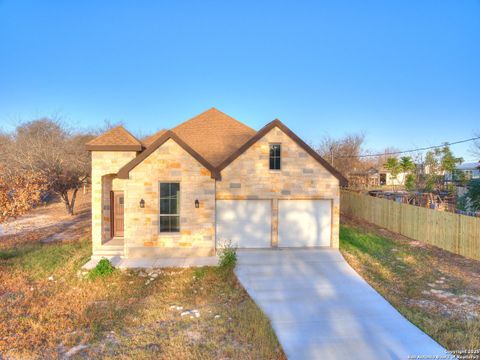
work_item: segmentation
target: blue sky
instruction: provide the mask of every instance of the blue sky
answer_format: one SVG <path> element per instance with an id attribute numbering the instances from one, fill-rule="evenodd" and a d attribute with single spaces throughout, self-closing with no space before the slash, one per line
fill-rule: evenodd
<path id="1" fill-rule="evenodd" d="M 72 124 L 85 128 L 99 126 L 104 120 L 121 121 L 135 133 L 148 134 L 158 129 L 171 127 L 213 106 L 257 129 L 278 117 L 308 142 L 316 143 L 326 134 L 336 137 L 352 132 L 364 131 L 369 149 L 378 150 L 391 146 L 402 149 L 464 139 L 480 129 L 480 1 L 467 0 L 439 1 L 338 1 L 42 1 L 0 0 L 0 127 L 9 131 L 19 121 L 57 114 Z M 469 160 L 468 145 L 454 147 L 455 152 Z"/>

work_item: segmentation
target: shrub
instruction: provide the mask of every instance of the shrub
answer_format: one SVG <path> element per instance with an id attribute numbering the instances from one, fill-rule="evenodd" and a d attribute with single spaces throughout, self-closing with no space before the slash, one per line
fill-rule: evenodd
<path id="1" fill-rule="evenodd" d="M 105 258 L 102 258 L 98 263 L 95 268 L 94 268 L 89 272 L 88 277 L 89 279 L 93 280 L 97 278 L 98 277 L 106 277 L 111 275 L 115 270 L 115 269 L 109 260 Z"/>
<path id="2" fill-rule="evenodd" d="M 480 180 L 478 179 L 473 179 L 475 180 L 471 180 L 469 184 L 468 189 L 466 196 L 469 198 L 470 202 L 470 206 L 473 211 L 480 211 Z"/>
<path id="3" fill-rule="evenodd" d="M 231 245 L 231 241 L 226 241 L 223 245 L 219 253 L 219 266 L 223 268 L 234 268 L 236 264 L 237 258 L 236 252 L 236 248 Z"/>

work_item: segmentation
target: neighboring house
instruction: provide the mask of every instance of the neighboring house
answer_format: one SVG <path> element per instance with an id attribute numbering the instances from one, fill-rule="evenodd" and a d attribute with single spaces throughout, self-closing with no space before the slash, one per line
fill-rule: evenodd
<path id="1" fill-rule="evenodd" d="M 356 188 L 365 188 L 378 187 L 380 184 L 380 172 L 376 168 L 372 167 L 364 171 L 358 171 L 352 172 L 348 174 L 349 187 Z"/>
<path id="2" fill-rule="evenodd" d="M 140 142 L 123 127 L 116 127 L 88 143 L 87 148 L 92 154 L 92 237 L 94 257 L 117 255 L 127 258 L 212 255 L 226 240 L 240 248 L 309 247 L 325 246 L 339 248 L 339 186 L 346 186 L 346 179 L 281 122 L 275 119 L 257 132 L 244 124 L 215 109 L 211 109 L 169 130 L 163 130 Z"/>
<path id="3" fill-rule="evenodd" d="M 445 174 L 445 182 L 455 182 L 461 180 L 465 180 L 480 179 L 480 160 L 479 162 L 463 163 L 457 166 L 453 174 L 449 172 Z"/>
<path id="4" fill-rule="evenodd" d="M 393 185 L 400 185 L 404 184 L 405 177 L 407 176 L 407 173 L 401 172 L 396 175 L 396 177 L 393 177 L 390 171 L 384 168 L 378 169 L 372 167 L 364 171 L 352 172 L 348 175 L 349 186 L 353 188 L 369 188 L 376 187 L 384 185 L 392 186 Z"/>
<path id="5" fill-rule="evenodd" d="M 380 185 L 394 186 L 403 185 L 406 177 L 409 174 L 404 172 L 400 172 L 394 177 L 388 169 L 382 168 L 379 172 L 379 177 Z"/>

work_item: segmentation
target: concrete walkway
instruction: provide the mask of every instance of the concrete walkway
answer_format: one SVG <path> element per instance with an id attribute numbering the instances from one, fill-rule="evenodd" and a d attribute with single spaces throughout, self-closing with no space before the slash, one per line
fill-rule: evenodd
<path id="1" fill-rule="evenodd" d="M 331 249 L 304 249 L 290 250 L 246 250 L 238 252 L 237 276 L 250 295 L 268 316 L 283 348 L 289 359 L 336 359 L 407 359 L 409 355 L 447 355 L 444 349 L 401 315 L 354 271 L 343 258 L 339 251 Z"/>
<path id="2" fill-rule="evenodd" d="M 109 259 L 113 266 L 120 269 L 156 268 L 160 268 L 179 267 L 179 268 L 188 267 L 217 266 L 218 264 L 218 258 L 215 256 L 207 257 L 163 258 L 126 259 L 123 259 L 118 256 L 105 256 L 104 258 Z M 81 268 L 88 270 L 93 269 L 103 257 L 93 257 Z"/>

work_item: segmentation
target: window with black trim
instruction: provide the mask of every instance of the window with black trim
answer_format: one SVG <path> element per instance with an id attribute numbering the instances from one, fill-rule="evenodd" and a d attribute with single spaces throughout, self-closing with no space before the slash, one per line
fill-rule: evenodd
<path id="1" fill-rule="evenodd" d="M 279 144 L 270 144 L 270 150 L 269 155 L 270 153 L 269 162 L 269 169 L 272 170 L 280 170 L 281 168 L 281 145 Z"/>
<path id="2" fill-rule="evenodd" d="M 159 221 L 160 225 L 160 232 L 180 232 L 180 183 L 160 183 L 160 217 Z"/>

